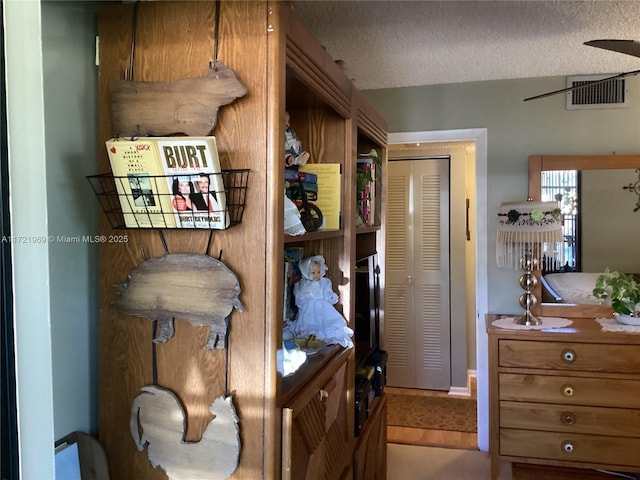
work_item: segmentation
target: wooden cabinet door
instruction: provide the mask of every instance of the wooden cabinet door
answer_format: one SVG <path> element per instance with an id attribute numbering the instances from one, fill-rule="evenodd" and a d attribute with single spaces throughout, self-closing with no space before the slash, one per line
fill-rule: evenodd
<path id="1" fill-rule="evenodd" d="M 386 395 L 375 399 L 374 407 L 371 411 L 365 427 L 358 441 L 353 458 L 353 480 L 386 480 L 387 460 L 387 438 L 386 434 L 387 422 L 387 404 Z"/>
<path id="2" fill-rule="evenodd" d="M 348 431 L 346 378 L 347 364 L 345 360 L 334 365 L 328 365 L 327 369 L 336 369 L 327 382 L 319 384 L 313 381 L 283 409 L 283 429 L 282 476 L 283 480 L 322 480 L 335 477 L 351 463 L 347 455 L 350 436 Z"/>

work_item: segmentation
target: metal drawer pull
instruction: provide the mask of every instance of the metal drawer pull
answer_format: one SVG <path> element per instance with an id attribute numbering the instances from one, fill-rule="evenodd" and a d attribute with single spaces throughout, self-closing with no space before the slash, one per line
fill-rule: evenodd
<path id="1" fill-rule="evenodd" d="M 576 353 L 572 350 L 571 349 L 567 349 L 562 352 L 562 359 L 565 361 L 570 363 L 575 361 L 576 357 Z"/>
<path id="2" fill-rule="evenodd" d="M 327 391 L 321 389 L 318 394 L 320 402 L 323 402 L 329 395 Z"/>
<path id="3" fill-rule="evenodd" d="M 574 445 L 570 442 L 569 441 L 565 441 L 564 443 L 563 441 L 562 447 L 563 451 L 567 453 L 573 453 L 574 449 Z"/>
<path id="4" fill-rule="evenodd" d="M 575 391 L 574 387 L 571 385 L 563 385 L 561 389 L 562 396 L 571 397 L 574 395 Z"/>
<path id="5" fill-rule="evenodd" d="M 571 412 L 565 412 L 561 414 L 560 418 L 562 423 L 566 425 L 572 425 L 576 423 L 576 415 Z"/>

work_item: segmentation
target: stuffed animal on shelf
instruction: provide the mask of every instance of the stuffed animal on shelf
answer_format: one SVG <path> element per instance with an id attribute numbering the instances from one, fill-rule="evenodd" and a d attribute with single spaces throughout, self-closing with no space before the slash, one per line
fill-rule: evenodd
<path id="1" fill-rule="evenodd" d="M 295 165 L 300 166 L 305 165 L 308 161 L 310 157 L 309 152 L 303 150 L 300 142 L 294 130 L 290 126 L 290 115 L 286 111 L 285 116 L 285 164 L 287 167 Z"/>

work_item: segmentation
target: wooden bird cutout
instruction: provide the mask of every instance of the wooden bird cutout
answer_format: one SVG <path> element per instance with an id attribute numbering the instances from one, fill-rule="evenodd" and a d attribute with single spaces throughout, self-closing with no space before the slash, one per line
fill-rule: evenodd
<path id="1" fill-rule="evenodd" d="M 175 480 L 226 480 L 237 468 L 240 450 L 240 441 L 237 415 L 231 397 L 219 397 L 210 405 L 210 411 L 215 417 L 208 425 L 200 441 L 196 442 L 184 442 L 186 423 L 185 412 L 179 400 L 174 393 L 167 389 L 154 385 L 149 385 L 142 388 L 142 392 L 133 401 L 130 419 L 130 430 L 137 448 L 140 452 L 146 447 L 150 463 L 155 469 L 159 464 L 169 477 Z"/>

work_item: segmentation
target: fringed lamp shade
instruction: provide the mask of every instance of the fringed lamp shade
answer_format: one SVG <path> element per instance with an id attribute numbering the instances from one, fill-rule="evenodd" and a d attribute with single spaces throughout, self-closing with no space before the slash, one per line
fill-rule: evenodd
<path id="1" fill-rule="evenodd" d="M 496 259 L 498 268 L 511 269 L 522 269 L 521 260 L 526 253 L 534 254 L 534 261 L 540 262 L 543 256 L 552 257 L 557 261 L 562 249 L 555 250 L 555 244 L 563 242 L 562 219 L 560 209 L 557 202 L 543 202 L 526 201 L 522 202 L 510 202 L 502 203 L 498 213 L 498 229 L 496 245 Z"/>
<path id="2" fill-rule="evenodd" d="M 521 325 L 540 325 L 543 321 L 532 314 L 531 308 L 538 302 L 533 292 L 537 284 L 537 278 L 533 273 L 543 256 L 547 257 L 551 254 L 555 261 L 557 256 L 555 246 L 563 240 L 561 213 L 557 202 L 534 202 L 529 200 L 525 202 L 502 203 L 498 213 L 498 228 L 496 248 L 497 267 L 507 269 L 521 269 L 525 272 L 520 276 L 519 284 L 525 291 L 519 298 L 519 303 L 525 310 L 523 314 L 514 319 L 514 323 Z M 558 249 L 557 253 L 561 254 L 562 249 Z"/>

